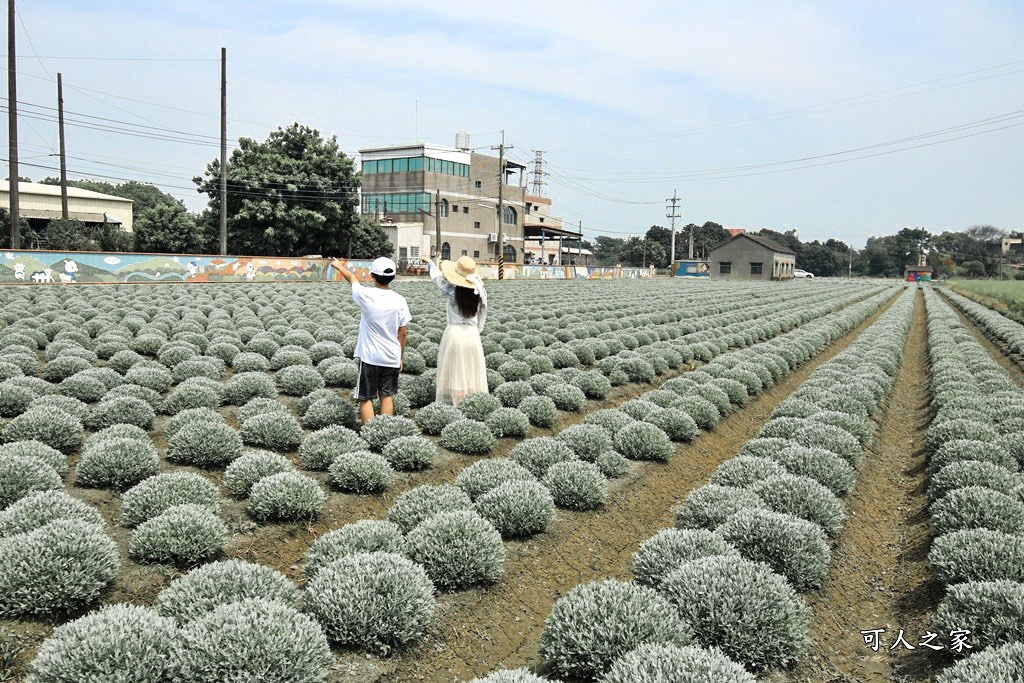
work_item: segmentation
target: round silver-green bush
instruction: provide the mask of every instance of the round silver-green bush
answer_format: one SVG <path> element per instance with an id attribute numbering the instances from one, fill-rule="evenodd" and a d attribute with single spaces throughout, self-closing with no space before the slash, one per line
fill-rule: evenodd
<path id="1" fill-rule="evenodd" d="M 530 427 L 530 421 L 526 414 L 516 408 L 503 407 L 495 410 L 488 415 L 485 422 L 488 427 L 496 438 L 521 438 L 526 436 Z"/>
<path id="2" fill-rule="evenodd" d="M 995 442 L 999 437 L 997 430 L 988 424 L 968 419 L 952 419 L 939 423 L 933 423 L 928 430 L 925 441 L 925 446 L 928 451 L 934 453 L 940 446 L 948 441 L 957 440 L 971 440 L 989 443 Z"/>
<path id="3" fill-rule="evenodd" d="M 508 480 L 495 486 L 477 497 L 475 503 L 475 510 L 497 530 L 503 538 L 516 538 L 528 536 L 542 531 L 554 520 L 555 510 L 555 500 L 547 487 L 533 480 L 528 480 Z"/>
<path id="4" fill-rule="evenodd" d="M 351 428 L 357 427 L 358 421 L 354 406 L 338 397 L 316 401 L 309 406 L 302 417 L 303 426 L 313 430 L 320 429 L 335 425 L 339 425 Z"/>
<path id="5" fill-rule="evenodd" d="M 296 606 L 300 596 L 294 584 L 282 573 L 268 566 L 231 559 L 206 564 L 192 570 L 176 579 L 157 595 L 154 605 L 155 610 L 161 615 L 172 618 L 181 625 L 207 615 L 219 606 L 234 603 L 253 598 L 275 601 L 288 606 Z"/>
<path id="6" fill-rule="evenodd" d="M 312 359 L 310 355 L 306 350 L 299 347 L 282 347 L 272 354 L 270 361 L 270 368 L 277 371 L 291 367 L 308 367 L 313 365 Z"/>
<path id="7" fill-rule="evenodd" d="M 171 460 L 200 467 L 205 467 L 225 465 L 241 455 L 244 449 L 243 443 L 239 433 L 227 425 L 219 422 L 192 422 L 184 425 L 168 440 L 167 457 Z"/>
<path id="8" fill-rule="evenodd" d="M 62 490 L 55 489 L 31 493 L 11 504 L 0 512 L 0 538 L 30 532 L 58 519 L 72 519 L 84 521 L 94 525 L 101 529 L 106 525 L 102 515 L 93 507 L 72 497 Z"/>
<path id="9" fill-rule="evenodd" d="M 266 356 L 248 351 L 243 351 L 235 355 L 230 362 L 234 371 L 238 373 L 253 372 L 265 372 L 270 369 L 270 364 Z"/>
<path id="10" fill-rule="evenodd" d="M 313 577 L 323 568 L 339 558 L 359 553 L 383 552 L 404 555 L 406 550 L 405 538 L 400 528 L 394 523 L 384 520 L 360 520 L 329 532 L 317 538 L 306 553 L 304 559 L 304 570 L 307 577 Z"/>
<path id="11" fill-rule="evenodd" d="M 934 539 L 928 557 L 935 579 L 946 585 L 970 581 L 1005 580 L 1024 582 L 1024 537 L 986 529 L 969 529 L 945 534 Z"/>
<path id="12" fill-rule="evenodd" d="M 277 450 L 288 451 L 296 449 L 302 441 L 303 433 L 302 427 L 291 414 L 280 412 L 272 412 L 251 417 L 242 422 L 239 428 L 239 434 L 244 444 Z"/>
<path id="13" fill-rule="evenodd" d="M 516 461 L 506 458 L 480 460 L 459 472 L 454 483 L 474 500 L 501 484 L 511 481 L 535 481 L 536 477 L 527 469 Z"/>
<path id="14" fill-rule="evenodd" d="M 222 398 L 218 392 L 209 386 L 195 383 L 188 384 L 182 383 L 173 390 L 166 396 L 161 404 L 160 411 L 168 415 L 175 415 L 185 410 L 196 408 L 216 408 L 221 404 Z"/>
<path id="15" fill-rule="evenodd" d="M 223 414 L 213 409 L 204 407 L 189 409 L 184 410 L 169 418 L 165 424 L 164 429 L 164 434 L 168 440 L 174 436 L 186 425 L 194 423 L 215 423 L 226 424 L 226 419 Z"/>
<path id="16" fill-rule="evenodd" d="M 392 415 L 378 415 L 361 427 L 360 436 L 374 451 L 381 452 L 393 440 L 400 437 L 419 435 L 419 429 L 412 420 L 404 417 Z"/>
<path id="17" fill-rule="evenodd" d="M 358 367 L 355 363 L 347 361 L 321 365 L 319 369 L 327 386 L 352 388 L 356 386 L 359 372 Z"/>
<path id="18" fill-rule="evenodd" d="M 557 415 L 557 408 L 554 401 L 549 396 L 527 396 L 520 403 L 518 407 L 528 418 L 533 425 L 540 427 L 549 427 L 553 426 Z"/>
<path id="19" fill-rule="evenodd" d="M 166 368 L 140 364 L 127 370 L 125 374 L 125 380 L 130 383 L 150 389 L 160 393 L 165 391 L 170 388 L 174 381 L 172 373 Z"/>
<path id="20" fill-rule="evenodd" d="M 1015 642 L 988 648 L 974 654 L 942 672 L 936 679 L 937 683 L 976 683 L 982 681 L 1002 681 L 1010 682 L 1024 679 L 1024 644 Z"/>
<path id="21" fill-rule="evenodd" d="M 969 582 L 949 586 L 935 613 L 935 625 L 939 633 L 948 634 L 953 630 L 964 629 L 970 631 L 969 643 L 976 649 L 989 646 L 1024 640 L 1024 583 L 1006 580 Z"/>
<path id="22" fill-rule="evenodd" d="M 322 375 L 313 367 L 306 365 L 290 365 L 277 371 L 275 379 L 278 387 L 283 394 L 294 396 L 302 396 L 325 386 L 325 381 Z"/>
<path id="23" fill-rule="evenodd" d="M 432 441 L 421 436 L 408 436 L 394 439 L 383 449 L 383 455 L 394 469 L 402 471 L 420 470 L 430 467 L 437 453 L 436 447 Z"/>
<path id="24" fill-rule="evenodd" d="M 340 490 L 355 493 L 375 493 L 387 489 L 390 485 L 395 471 L 384 456 L 367 451 L 355 451 L 339 454 L 328 467 L 329 481 Z"/>
<path id="25" fill-rule="evenodd" d="M 833 537 L 841 533 L 845 520 L 845 515 L 838 497 L 827 488 L 809 477 L 786 474 L 763 480 L 752 485 L 749 490 L 757 495 L 768 509 L 807 520 L 817 525 L 828 535 Z"/>
<path id="26" fill-rule="evenodd" d="M 929 469 L 933 472 L 937 472 L 953 464 L 968 461 L 975 461 L 989 463 L 1002 467 L 1012 472 L 1017 472 L 1019 468 L 1017 460 L 1007 451 L 996 443 L 965 439 L 954 439 L 945 442 L 934 452 L 929 460 Z"/>
<path id="27" fill-rule="evenodd" d="M 655 403 L 640 399 L 632 399 L 624 402 L 619 405 L 618 409 L 636 420 L 642 421 L 663 409 Z"/>
<path id="28" fill-rule="evenodd" d="M 689 626 L 680 619 L 675 608 L 653 589 L 629 582 L 605 580 L 577 585 L 555 602 L 547 619 L 541 636 L 539 657 L 554 674 L 574 679 L 602 678 L 618 658 L 645 644 L 689 645 L 694 636 Z"/>
<path id="29" fill-rule="evenodd" d="M 511 408 L 516 408 L 524 398 L 534 395 L 535 393 L 529 382 L 519 380 L 506 382 L 494 390 L 493 395 L 503 406 Z"/>
<path id="30" fill-rule="evenodd" d="M 259 521 L 311 519 L 317 517 L 326 500 L 326 495 L 316 481 L 305 475 L 292 471 L 286 471 L 264 477 L 253 485 L 249 494 L 248 512 Z"/>
<path id="31" fill-rule="evenodd" d="M 617 409 L 602 409 L 590 414 L 584 419 L 584 424 L 591 424 L 603 427 L 613 434 L 617 433 L 621 429 L 636 421 L 631 416 Z"/>
<path id="32" fill-rule="evenodd" d="M 224 392 L 224 399 L 226 403 L 234 405 L 242 405 L 255 398 L 262 398 L 277 399 L 277 390 L 274 382 L 265 372 L 239 372 L 234 375 L 225 383 Z"/>
<path id="33" fill-rule="evenodd" d="M 336 425 L 319 430 L 307 435 L 303 440 L 298 450 L 300 464 L 304 469 L 315 470 L 324 470 L 341 454 L 367 450 L 369 446 L 357 433 L 345 427 Z"/>
<path id="34" fill-rule="evenodd" d="M 668 407 L 648 417 L 644 421 L 654 425 L 666 433 L 673 442 L 687 442 L 695 438 L 698 432 L 698 426 L 689 413 L 680 408 Z"/>
<path id="35" fill-rule="evenodd" d="M 67 396 L 56 394 L 50 394 L 36 398 L 29 404 L 29 409 L 37 407 L 51 407 L 63 410 L 77 418 L 84 421 L 90 412 L 89 405 L 77 399 Z"/>
<path id="36" fill-rule="evenodd" d="M 813 448 L 792 444 L 775 453 L 770 457 L 792 475 L 811 478 L 827 488 L 835 495 L 842 495 L 851 489 L 855 483 L 856 473 L 852 466 L 845 460 L 831 451 L 820 448 Z"/>
<path id="37" fill-rule="evenodd" d="M 91 603 L 119 572 L 119 557 L 116 543 L 106 535 L 100 526 L 82 519 L 56 519 L 34 530 L 0 539 L 0 616 L 16 616 L 48 614 L 72 609 Z"/>
<path id="38" fill-rule="evenodd" d="M 610 478 L 618 478 L 627 472 L 629 468 L 629 460 L 616 451 L 606 451 L 595 458 L 595 464 L 604 476 Z"/>
<path id="39" fill-rule="evenodd" d="M 615 433 L 615 450 L 630 459 L 667 461 L 674 454 L 675 448 L 667 434 L 655 425 L 644 422 L 634 422 L 623 427 Z"/>
<path id="40" fill-rule="evenodd" d="M 551 466 L 555 463 L 577 459 L 576 453 L 563 442 L 551 437 L 538 437 L 525 440 L 513 448 L 508 457 L 528 470 L 537 478 L 543 477 Z"/>
<path id="41" fill-rule="evenodd" d="M 472 679 L 471 683 L 555 683 L 550 679 L 535 675 L 525 668 L 520 668 L 516 669 L 502 669 L 491 672 L 485 676 Z"/>
<path id="42" fill-rule="evenodd" d="M 982 528 L 1017 535 L 1024 526 L 1024 503 L 1008 495 L 980 486 L 969 486 L 952 491 L 931 505 L 931 525 L 934 534 L 940 535 L 966 529 Z"/>
<path id="43" fill-rule="evenodd" d="M 579 460 L 568 460 L 555 463 L 548 468 L 543 478 L 543 482 L 548 488 L 558 506 L 578 510 L 590 510 L 603 505 L 607 498 L 608 492 L 607 481 L 597 466 L 591 463 Z"/>
<path id="44" fill-rule="evenodd" d="M 586 405 L 586 394 L 579 388 L 570 384 L 556 384 L 545 389 L 543 394 L 552 399 L 557 409 L 572 412 L 579 412 Z"/>
<path id="45" fill-rule="evenodd" d="M 434 584 L 443 589 L 458 589 L 475 585 L 492 583 L 498 580 L 504 572 L 505 549 L 500 534 L 489 522 L 475 512 L 467 509 L 437 513 L 418 524 L 406 535 L 409 559 L 421 564 Z"/>
<path id="46" fill-rule="evenodd" d="M 86 486 L 94 488 L 104 488 L 123 489 L 136 484 L 155 473 L 160 463 L 160 459 L 152 443 L 131 439 L 110 438 L 90 443 L 82 453 L 82 457 L 75 469 L 75 483 L 79 486 Z"/>
<path id="47" fill-rule="evenodd" d="M 751 455 L 739 455 L 723 462 L 717 466 L 709 481 L 710 484 L 728 487 L 748 488 L 755 483 L 770 477 L 788 474 L 786 468 L 771 458 Z"/>
<path id="48" fill-rule="evenodd" d="M 347 554 L 323 567 L 309 583 L 306 593 L 305 609 L 320 622 L 331 640 L 340 644 L 364 648 L 387 654 L 394 647 L 414 641 L 420 637 L 433 616 L 435 606 L 434 587 L 423 567 L 397 554 L 385 552 Z"/>
<path id="49" fill-rule="evenodd" d="M 208 614 L 178 629 L 170 662 L 171 680 L 175 683 L 218 683 L 224 681 L 247 681 L 258 680 L 270 683 L 322 682 L 326 680 L 327 669 L 334 661 L 325 633 L 314 620 L 290 607 L 275 601 L 249 599 L 217 607 Z"/>
<path id="50" fill-rule="evenodd" d="M 820 584 L 827 574 L 831 558 L 831 552 L 825 535 L 818 526 L 803 519 L 790 515 L 766 510 L 749 509 L 739 511 L 716 530 L 722 538 L 736 548 L 743 557 L 752 561 L 765 563 L 777 573 L 786 577 L 796 589 L 805 590 Z"/>
<path id="51" fill-rule="evenodd" d="M 783 577 L 771 571 L 766 565 L 732 556 L 713 556 L 688 562 L 667 575 L 662 582 L 660 592 L 676 606 L 678 616 L 694 630 L 698 643 L 706 647 L 718 647 L 729 657 L 753 670 L 782 666 L 800 657 L 806 650 L 810 641 L 810 609 Z"/>
<path id="52" fill-rule="evenodd" d="M 579 458 L 592 462 L 601 454 L 613 450 L 613 441 L 611 433 L 606 428 L 593 424 L 577 424 L 560 431 L 556 438 L 570 447 Z"/>
<path id="53" fill-rule="evenodd" d="M 431 403 L 418 410 L 415 417 L 415 422 L 424 433 L 435 435 L 439 434 L 445 426 L 464 418 L 463 413 L 456 407 L 441 403 Z"/>
<path id="54" fill-rule="evenodd" d="M 230 463 L 225 470 L 224 477 L 224 484 L 234 496 L 241 498 L 247 497 L 253 485 L 265 477 L 282 472 L 294 471 L 295 467 L 288 459 L 279 454 L 266 451 L 253 450 L 244 452 L 241 456 Z"/>
<path id="55" fill-rule="evenodd" d="M 101 404 L 111 400 L 124 397 L 128 397 L 141 400 L 145 402 L 151 407 L 155 414 L 159 408 L 161 401 L 161 397 L 159 393 L 151 389 L 134 384 L 124 384 L 108 390 L 100 400 Z"/>
<path id="56" fill-rule="evenodd" d="M 675 514 L 675 527 L 682 529 L 690 528 L 694 529 L 701 528 L 712 530 L 716 528 L 738 511 L 749 508 L 765 508 L 764 502 L 754 493 L 743 488 L 707 484 L 692 491 L 683 505 L 679 507 Z"/>
<path id="57" fill-rule="evenodd" d="M 488 415 L 502 405 L 498 399 L 485 392 L 479 392 L 465 396 L 460 400 L 457 407 L 467 419 L 483 422 Z"/>
<path id="58" fill-rule="evenodd" d="M 82 443 L 84 436 L 84 427 L 78 418 L 60 409 L 53 407 L 40 407 L 30 409 L 14 418 L 6 427 L 3 437 L 7 442 L 34 440 L 66 453 L 74 450 Z"/>
<path id="59" fill-rule="evenodd" d="M 466 492 L 454 485 L 422 485 L 400 494 L 387 513 L 388 520 L 396 524 L 406 533 L 425 520 L 442 512 L 472 509 L 472 501 Z"/>
<path id="60" fill-rule="evenodd" d="M 166 673 L 168 658 L 176 636 L 174 622 L 146 607 L 124 604 L 110 605 L 60 626 L 41 644 L 35 658 L 31 662 L 29 680 L 38 682 L 49 681 L 130 681 L 140 683 L 160 683 L 167 680 Z"/>
<path id="61" fill-rule="evenodd" d="M 640 681 L 647 683 L 756 683 L 756 679 L 739 664 L 731 660 L 716 649 L 706 649 L 690 646 L 682 647 L 671 645 L 649 644 L 644 645 L 617 659 L 605 676 L 601 679 L 602 683 L 633 683 Z"/>
<path id="62" fill-rule="evenodd" d="M 1019 475 L 996 464 L 975 460 L 966 460 L 954 462 L 942 468 L 932 477 L 929 493 L 933 500 L 938 500 L 951 491 L 971 486 L 980 486 L 1009 495 L 1023 482 Z"/>
<path id="63" fill-rule="evenodd" d="M 663 529 L 640 545 L 637 551 L 633 553 L 632 570 L 638 583 L 657 588 L 666 576 L 684 563 L 705 557 L 720 555 L 739 555 L 736 549 L 714 532 L 702 529 Z"/>
<path id="64" fill-rule="evenodd" d="M 440 436 L 440 446 L 456 453 L 475 454 L 481 454 L 489 452 L 496 440 L 489 427 L 481 422 L 469 419 L 462 419 L 451 423 L 442 429 Z"/>
<path id="65" fill-rule="evenodd" d="M 19 415 L 27 410 L 32 402 L 37 398 L 38 394 L 31 389 L 23 386 L 16 385 L 10 380 L 6 380 L 0 384 L 0 417 L 11 417 Z"/>
<path id="66" fill-rule="evenodd" d="M 68 472 L 69 468 L 66 456 L 59 451 L 41 442 L 32 440 L 14 442 L 0 445 L 0 459 L 11 456 L 32 457 L 38 458 L 54 469 L 61 477 Z"/>
<path id="67" fill-rule="evenodd" d="M 183 504 L 192 504 L 204 507 L 216 514 L 219 510 L 219 493 L 217 487 L 207 479 L 196 473 L 180 471 L 159 474 L 147 478 L 126 491 L 122 497 L 122 524 L 127 527 L 134 527 L 160 514 L 170 507 Z"/>
<path id="68" fill-rule="evenodd" d="M 136 560 L 188 566 L 213 558 L 223 550 L 227 529 L 222 520 L 207 507 L 189 504 L 184 504 L 171 507 L 154 517 L 140 524 L 132 536 L 129 546 L 129 555 Z"/>
<path id="69" fill-rule="evenodd" d="M 674 409 L 680 410 L 688 414 L 695 422 L 698 427 L 706 430 L 710 430 L 718 423 L 721 418 L 720 412 L 717 406 L 710 401 L 694 394 L 681 397 L 673 406 Z"/>
<path id="70" fill-rule="evenodd" d="M 764 437 L 758 437 L 747 441 L 738 451 L 737 456 L 750 456 L 773 459 L 776 453 L 786 448 L 799 444 L 791 439 L 772 437 L 768 438 Z"/>

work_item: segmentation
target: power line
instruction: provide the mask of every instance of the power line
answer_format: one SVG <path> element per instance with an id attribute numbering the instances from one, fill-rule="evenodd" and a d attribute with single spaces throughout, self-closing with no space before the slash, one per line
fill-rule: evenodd
<path id="1" fill-rule="evenodd" d="M 170 58 L 148 57 L 107 57 L 85 56 L 57 56 L 46 55 L 36 58 L 39 59 L 66 60 L 95 61 L 113 61 L 136 62 L 217 62 L 217 59 L 194 58 Z"/>

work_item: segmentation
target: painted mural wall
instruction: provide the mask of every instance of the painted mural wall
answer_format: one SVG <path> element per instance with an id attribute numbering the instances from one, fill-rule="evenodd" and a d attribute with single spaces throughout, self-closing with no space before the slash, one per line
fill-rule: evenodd
<path id="1" fill-rule="evenodd" d="M 0 250 L 0 284 L 39 285 L 44 284 L 137 283 L 295 282 L 342 281 L 341 275 L 331 264 L 331 260 L 319 258 L 188 255 L 130 253 Z M 506 265 L 504 274 L 506 279 L 555 280 L 580 279 L 633 279 L 654 277 L 654 270 L 641 268 L 571 266 L 522 266 Z M 340 260 L 362 281 L 370 281 L 370 260 Z M 480 272 L 483 279 L 497 279 L 497 266 L 481 265 Z"/>

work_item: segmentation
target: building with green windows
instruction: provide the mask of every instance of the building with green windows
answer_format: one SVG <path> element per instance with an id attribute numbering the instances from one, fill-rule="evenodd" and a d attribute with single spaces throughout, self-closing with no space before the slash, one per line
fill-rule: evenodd
<path id="1" fill-rule="evenodd" d="M 444 259 L 456 259 L 462 255 L 471 256 L 481 263 L 497 263 L 498 223 L 501 219 L 506 263 L 522 263 L 525 198 L 525 166 L 505 158 L 502 172 L 504 212 L 498 216 L 499 157 L 481 154 L 469 149 L 468 136 L 460 134 L 456 147 L 445 147 L 428 143 L 360 149 L 362 175 L 360 212 L 378 217 L 394 244 L 396 261 L 412 264 L 430 258 L 436 248 Z M 441 239 L 438 244 L 435 236 L 439 215 Z"/>

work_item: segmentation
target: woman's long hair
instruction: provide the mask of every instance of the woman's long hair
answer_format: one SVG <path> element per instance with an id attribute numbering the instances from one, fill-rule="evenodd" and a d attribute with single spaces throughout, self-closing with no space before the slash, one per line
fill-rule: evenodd
<path id="1" fill-rule="evenodd" d="M 464 318 L 471 318 L 477 315 L 481 301 L 480 296 L 473 291 L 475 290 L 465 287 L 455 286 L 455 300 L 457 307 Z"/>

